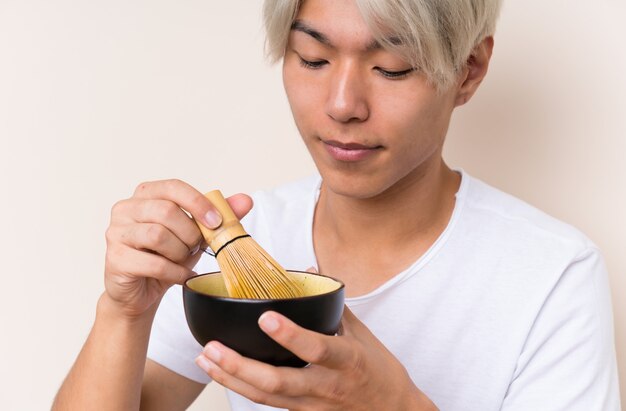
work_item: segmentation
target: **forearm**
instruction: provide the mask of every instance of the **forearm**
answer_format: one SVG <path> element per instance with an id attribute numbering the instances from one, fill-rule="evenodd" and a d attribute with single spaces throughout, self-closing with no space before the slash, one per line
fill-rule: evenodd
<path id="1" fill-rule="evenodd" d="M 95 323 L 84 346 L 71 370 L 59 391 L 53 405 L 52 410 L 83 410 L 96 408 L 100 410 L 139 410 L 142 382 L 151 325 L 156 308 L 139 318 L 130 319 L 121 315 L 107 295 L 103 294 L 98 303 Z"/>

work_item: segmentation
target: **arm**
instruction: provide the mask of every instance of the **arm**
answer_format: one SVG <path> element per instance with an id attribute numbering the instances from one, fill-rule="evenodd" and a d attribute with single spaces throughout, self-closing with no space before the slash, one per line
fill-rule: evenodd
<path id="1" fill-rule="evenodd" d="M 539 310 L 518 360 L 517 365 L 502 406 L 502 411 L 547 410 L 589 411 L 593 410 L 618 411 L 620 407 L 618 380 L 608 276 L 602 258 L 596 248 L 589 248 L 581 253 L 564 271 Z"/>
<path id="2" fill-rule="evenodd" d="M 88 409 L 82 404 L 99 404 L 97 409 L 126 410 L 140 409 L 153 410 L 185 410 L 203 390 L 203 385 L 187 379 L 149 360 L 146 361 L 146 353 L 152 320 L 154 313 L 149 311 L 145 317 L 129 319 L 117 313 L 107 294 L 103 294 L 98 303 L 95 323 L 83 348 L 57 396 L 52 409 L 59 410 Z"/>
<path id="3" fill-rule="evenodd" d="M 188 379 L 148 359 L 146 365 L 141 400 L 141 409 L 155 411 L 160 410 L 164 411 L 177 410 L 186 410 L 201 392 L 205 386 L 204 385 Z"/>
<path id="4" fill-rule="evenodd" d="M 119 202 L 113 208 L 110 225 L 107 231 L 107 249 L 105 267 L 105 292 L 98 301 L 95 323 L 83 348 L 58 393 L 53 405 L 53 410 L 83 410 L 96 408 L 100 410 L 185 409 L 202 390 L 202 385 L 187 379 L 146 360 L 146 355 L 151 326 L 159 303 L 165 292 L 171 285 L 182 282 L 194 273 L 190 270 L 200 258 L 199 248 L 203 239 L 196 224 L 182 209 L 186 210 L 209 227 L 219 226 L 220 221 L 205 217 L 214 208 L 203 195 L 185 183 L 175 180 L 141 184 L 130 199 Z M 237 196 L 229 200 L 235 212 L 241 217 L 252 207 L 248 196 Z"/>

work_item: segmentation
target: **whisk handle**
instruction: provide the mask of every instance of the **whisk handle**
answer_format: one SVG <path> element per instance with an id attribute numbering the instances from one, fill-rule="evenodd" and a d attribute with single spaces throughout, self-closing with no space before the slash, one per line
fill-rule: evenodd
<path id="1" fill-rule="evenodd" d="M 210 229 L 197 222 L 197 224 L 205 240 L 211 249 L 216 253 L 220 250 L 223 245 L 234 238 L 242 236 L 247 234 L 240 222 L 219 190 L 214 190 L 205 194 L 205 197 L 207 197 L 222 216 L 222 223 L 217 229 Z"/>

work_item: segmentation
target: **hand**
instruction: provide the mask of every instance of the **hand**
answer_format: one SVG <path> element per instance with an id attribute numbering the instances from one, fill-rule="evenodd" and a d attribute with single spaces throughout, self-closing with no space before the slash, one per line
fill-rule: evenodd
<path id="1" fill-rule="evenodd" d="M 414 385 L 404 367 L 346 306 L 343 316 L 339 336 L 328 336 L 304 329 L 276 312 L 266 312 L 259 318 L 259 325 L 269 336 L 310 364 L 307 368 L 276 367 L 244 357 L 215 341 L 209 342 L 196 362 L 215 381 L 257 403 L 293 410 L 418 410 L 437 410 L 434 404 Z"/>
<path id="2" fill-rule="evenodd" d="M 139 185 L 130 199 L 122 200 L 114 205 L 111 215 L 111 221 L 106 233 L 107 247 L 105 269 L 106 294 L 124 314 L 132 317 L 139 316 L 151 308 L 155 308 L 166 290 L 175 283 L 181 284 L 185 279 L 194 274 L 191 269 L 197 262 L 202 254 L 198 252 L 203 243 L 201 233 L 194 221 L 182 209 L 190 213 L 196 220 L 210 228 L 217 228 L 221 222 L 221 217 L 206 197 L 189 185 L 179 180 L 166 180 L 144 183 Z M 252 208 L 252 201 L 248 196 L 241 194 L 230 197 L 228 201 L 236 215 L 241 218 Z"/>

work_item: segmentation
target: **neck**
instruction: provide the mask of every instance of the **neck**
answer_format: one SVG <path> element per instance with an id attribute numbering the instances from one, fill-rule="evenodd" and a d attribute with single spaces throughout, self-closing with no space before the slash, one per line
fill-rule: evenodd
<path id="1" fill-rule="evenodd" d="M 420 242 L 431 242 L 436 239 L 447 224 L 454 207 L 455 197 L 460 181 L 458 174 L 448 168 L 440 157 L 433 164 L 425 165 L 421 169 L 417 169 L 377 196 L 365 199 L 351 198 L 334 193 L 322 186 L 315 218 L 321 233 L 332 236 L 337 244 L 349 244 L 354 247 L 360 244 L 371 249 L 372 239 L 376 239 L 376 248 L 384 250 L 399 244 L 414 245 Z"/>

